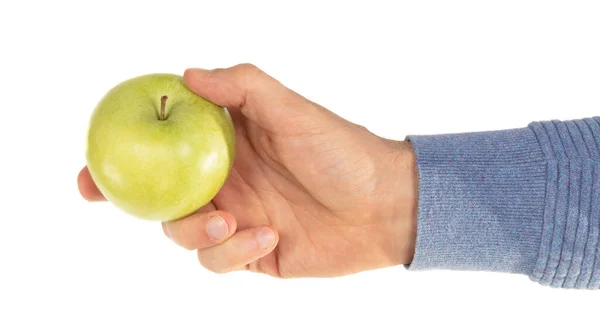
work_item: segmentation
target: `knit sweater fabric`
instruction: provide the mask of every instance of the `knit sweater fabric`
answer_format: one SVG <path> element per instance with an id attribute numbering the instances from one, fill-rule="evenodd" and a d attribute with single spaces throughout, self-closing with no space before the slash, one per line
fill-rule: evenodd
<path id="1" fill-rule="evenodd" d="M 411 136 L 407 137 L 415 150 L 419 180 L 418 224 L 416 250 L 413 262 L 408 266 L 408 270 L 442 269 L 503 272 L 526 275 L 532 280 L 543 285 L 559 288 L 600 289 L 600 116 L 578 120 L 534 122 L 523 128 L 475 133 Z"/>

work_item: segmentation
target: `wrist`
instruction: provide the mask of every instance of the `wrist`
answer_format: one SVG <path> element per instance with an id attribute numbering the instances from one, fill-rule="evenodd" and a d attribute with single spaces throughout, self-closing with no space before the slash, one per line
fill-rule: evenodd
<path id="1" fill-rule="evenodd" d="M 417 229 L 418 215 L 418 175 L 416 161 L 416 157 L 412 145 L 407 141 L 399 141 L 400 149 L 400 153 L 401 166 L 400 173 L 402 181 L 399 191 L 398 204 L 400 208 L 398 218 L 400 233 L 402 240 L 404 256 L 401 264 L 411 264 L 415 253 Z"/>
<path id="2" fill-rule="evenodd" d="M 389 255 L 395 265 L 407 265 L 411 263 L 415 252 L 417 232 L 418 194 L 418 176 L 415 153 L 410 142 L 406 141 L 394 141 L 386 140 L 386 145 L 389 150 L 383 180 L 388 186 L 384 200 L 383 209 L 387 209 L 389 218 L 386 228 Z"/>

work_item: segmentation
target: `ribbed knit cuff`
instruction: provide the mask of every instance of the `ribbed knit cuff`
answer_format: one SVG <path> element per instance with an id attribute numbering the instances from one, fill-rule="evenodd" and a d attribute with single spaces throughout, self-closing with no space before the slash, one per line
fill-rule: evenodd
<path id="1" fill-rule="evenodd" d="M 600 289 L 600 149 L 600 116 L 581 120 L 562 122 L 542 122 L 534 123 L 529 126 L 535 133 L 548 163 L 544 222 L 539 256 L 531 276 L 533 280 L 552 287 Z"/>
<path id="2" fill-rule="evenodd" d="M 573 122 L 536 122 L 525 128 L 500 131 L 460 134 L 420 136 L 408 136 L 415 150 L 419 177 L 419 199 L 417 241 L 414 261 L 407 267 L 412 270 L 433 269 L 478 270 L 524 274 L 543 284 L 568 288 L 600 288 L 600 267 L 598 232 L 600 225 L 600 161 L 599 157 L 600 128 L 597 120 L 587 119 Z"/>

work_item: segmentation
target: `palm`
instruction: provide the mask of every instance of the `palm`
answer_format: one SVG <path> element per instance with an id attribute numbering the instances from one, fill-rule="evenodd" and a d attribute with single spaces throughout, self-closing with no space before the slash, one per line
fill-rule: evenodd
<path id="1" fill-rule="evenodd" d="M 381 227 L 370 223 L 369 218 L 372 213 L 366 208 L 378 185 L 375 175 L 375 165 L 366 148 L 363 153 L 355 148 L 347 149 L 357 135 L 363 135 L 362 144 L 368 147 L 369 133 L 349 123 L 340 123 L 338 130 L 324 134 L 301 135 L 269 132 L 243 117 L 238 110 L 231 110 L 236 127 L 237 137 L 236 161 L 229 179 L 213 201 L 217 209 L 228 211 L 236 217 L 239 230 L 266 224 L 273 226 L 280 233 L 280 243 L 274 252 L 248 265 L 250 270 L 283 277 L 340 275 L 358 270 L 366 253 L 372 256 L 373 248 L 366 252 L 366 234 L 374 235 L 373 229 Z M 356 259 L 350 264 L 344 261 L 350 256 Z"/>

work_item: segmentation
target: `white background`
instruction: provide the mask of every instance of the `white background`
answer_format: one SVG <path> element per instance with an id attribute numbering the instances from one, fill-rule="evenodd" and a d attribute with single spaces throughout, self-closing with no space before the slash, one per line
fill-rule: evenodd
<path id="1" fill-rule="evenodd" d="M 405 135 L 473 131 L 521 127 L 534 120 L 571 119 L 600 114 L 600 5 L 593 1 L 471 1 L 341 2 L 187 1 L 132 1 L 2 1 L 0 5 L 0 213 L 0 332 L 214 332 L 218 331 L 283 332 L 420 332 L 424 331 L 501 332 L 585 332 L 598 331 L 599 292 L 560 290 L 539 286 L 523 276 L 464 272 L 408 272 L 399 267 L 325 280 L 281 280 L 250 273 L 215 275 L 199 266 L 194 253 L 179 248 L 165 238 L 158 223 L 141 222 L 125 216 L 108 204 L 87 204 L 78 195 L 75 176 L 84 164 L 84 138 L 91 111 L 108 88 L 132 76 L 154 72 L 182 73 L 186 67 L 221 67 L 251 61 L 296 91 L 382 136 L 403 140 Z"/>

